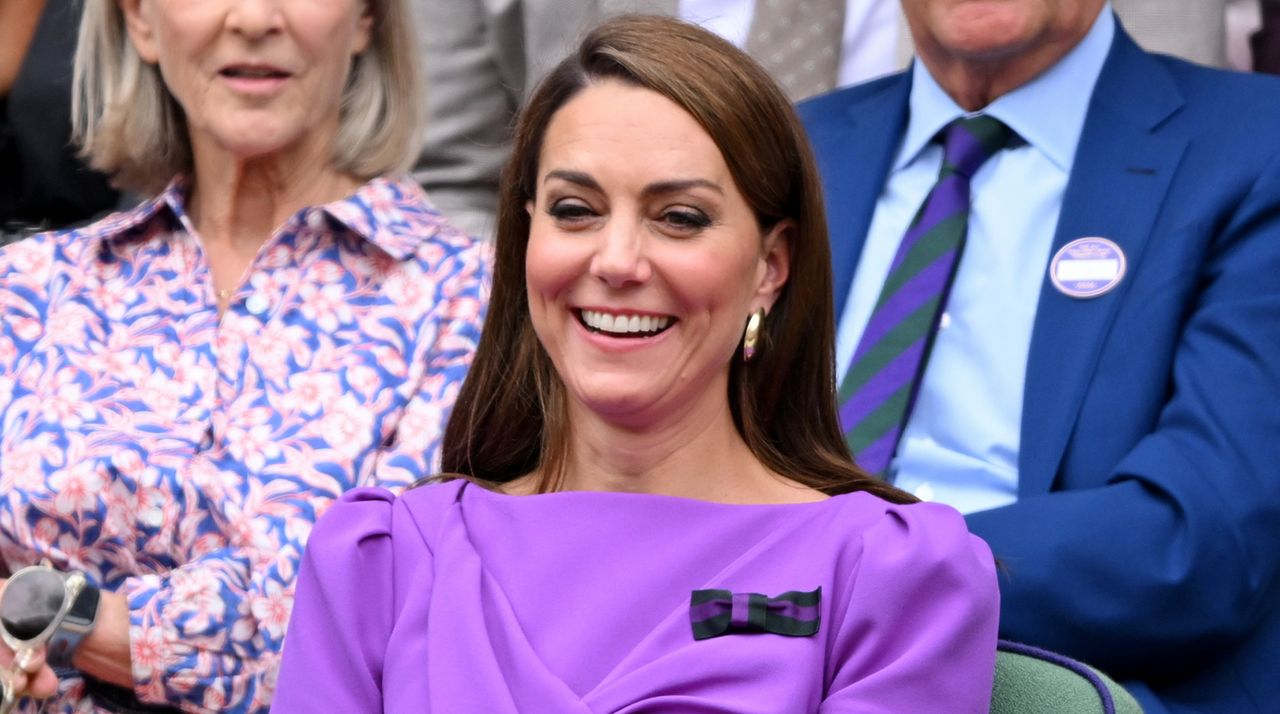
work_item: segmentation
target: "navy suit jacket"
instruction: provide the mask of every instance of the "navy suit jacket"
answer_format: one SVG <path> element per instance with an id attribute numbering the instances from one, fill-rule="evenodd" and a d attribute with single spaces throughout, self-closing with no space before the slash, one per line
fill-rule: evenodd
<path id="1" fill-rule="evenodd" d="M 1118 288 L 1093 300 L 1066 297 L 1044 279 L 1033 329 L 1025 384 L 1017 503 L 968 516 L 971 530 L 986 539 L 1003 563 L 1001 636 L 1078 656 L 1123 680 L 1150 712 L 1274 712 L 1280 701 L 1280 316 L 1280 80 L 1218 71 L 1143 51 L 1119 28 L 1090 103 L 1052 250 L 1078 237 L 1104 236 L 1121 246 L 1130 264 Z M 832 240 L 835 305 L 842 310 L 876 202 L 906 126 L 910 72 L 813 99 L 799 107 L 823 175 Z"/>

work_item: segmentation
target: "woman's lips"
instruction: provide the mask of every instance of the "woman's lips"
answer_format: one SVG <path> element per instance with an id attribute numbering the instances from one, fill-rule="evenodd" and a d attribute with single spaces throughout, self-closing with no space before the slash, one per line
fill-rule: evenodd
<path id="1" fill-rule="evenodd" d="M 286 83 L 292 75 L 287 71 L 270 65 L 230 65 L 219 70 L 219 77 L 224 83 L 235 91 L 245 94 L 254 95 L 268 95 L 273 93 Z"/>

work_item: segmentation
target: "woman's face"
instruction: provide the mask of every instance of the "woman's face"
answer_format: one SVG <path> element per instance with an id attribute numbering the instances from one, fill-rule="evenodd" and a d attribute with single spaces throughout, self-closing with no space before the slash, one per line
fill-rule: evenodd
<path id="1" fill-rule="evenodd" d="M 124 10 L 130 39 L 143 60 L 158 65 L 169 90 L 184 109 L 195 150 L 217 147 L 243 160 L 308 146 L 327 152 L 338 125 L 341 98 L 353 57 L 363 51 L 370 41 L 372 20 L 364 0 L 118 0 Z"/>
<path id="2" fill-rule="evenodd" d="M 628 428 L 649 428 L 707 410 L 726 410 L 729 361 L 737 357 L 746 321 L 755 309 L 771 307 L 788 276 L 787 237 L 791 224 L 784 221 L 763 236 L 754 214 L 739 191 L 716 144 L 690 115 L 657 92 L 606 80 L 584 89 L 553 116 L 540 151 L 535 200 L 530 202 L 531 226 L 526 263 L 528 294 L 533 325 L 565 385 L 572 404 Z"/>

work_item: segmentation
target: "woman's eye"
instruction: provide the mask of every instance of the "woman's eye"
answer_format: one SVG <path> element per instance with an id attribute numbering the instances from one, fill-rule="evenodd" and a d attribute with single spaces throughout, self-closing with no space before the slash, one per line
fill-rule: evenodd
<path id="1" fill-rule="evenodd" d="M 695 209 L 682 208 L 668 210 L 662 214 L 662 221 L 667 224 L 679 230 L 690 232 L 699 230 L 709 227 L 712 223 L 711 218 L 701 211 Z"/>
<path id="2" fill-rule="evenodd" d="M 574 224 L 593 218 L 597 215 L 591 207 L 577 200 L 561 200 L 550 205 L 547 210 L 548 214 L 558 222 Z"/>

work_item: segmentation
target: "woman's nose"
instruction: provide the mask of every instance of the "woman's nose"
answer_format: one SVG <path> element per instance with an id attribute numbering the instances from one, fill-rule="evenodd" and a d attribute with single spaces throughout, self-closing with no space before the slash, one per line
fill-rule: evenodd
<path id="1" fill-rule="evenodd" d="M 227 27 L 249 39 L 256 39 L 280 30 L 283 25 L 283 11 L 280 0 L 233 0 L 227 16 Z"/>
<path id="2" fill-rule="evenodd" d="M 614 289 L 641 284 L 648 280 L 652 272 L 650 263 L 645 254 L 646 242 L 643 225 L 640 221 L 614 218 L 597 234 L 599 241 L 590 268 L 591 274 Z"/>

